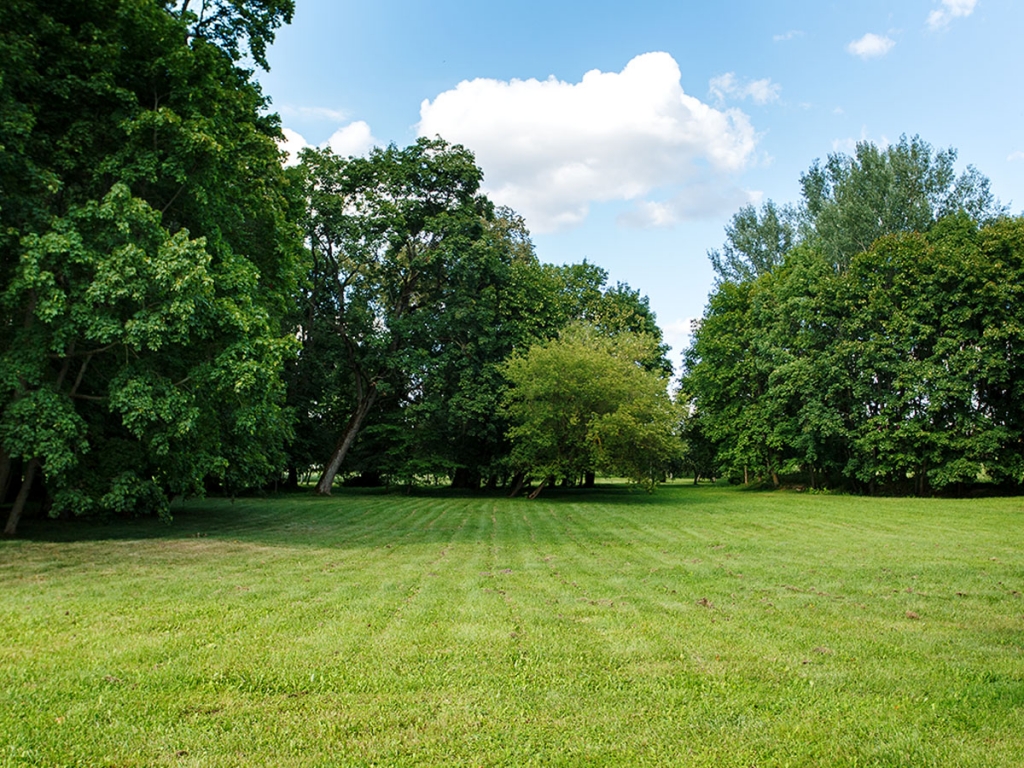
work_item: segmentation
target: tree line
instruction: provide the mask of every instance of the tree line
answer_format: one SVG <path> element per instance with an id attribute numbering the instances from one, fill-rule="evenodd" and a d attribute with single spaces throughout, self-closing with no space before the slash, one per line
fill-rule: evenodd
<path id="1" fill-rule="evenodd" d="M 732 219 L 724 247 L 709 254 L 719 278 L 687 353 L 681 393 L 688 405 L 684 428 L 692 468 L 700 474 L 729 476 L 739 482 L 790 482 L 870 493 L 962 492 L 981 486 L 1020 491 L 1024 473 L 1024 218 L 1012 217 L 992 197 L 986 179 L 972 168 L 956 176 L 953 150 L 935 151 L 917 136 L 886 147 L 859 143 L 853 156 L 835 154 L 800 177 L 804 197 L 798 206 L 745 207 Z"/>
<path id="2" fill-rule="evenodd" d="M 650 485 L 667 472 L 669 438 L 678 424 L 666 387 L 671 368 L 648 299 L 627 285 L 608 285 L 607 273 L 591 263 L 552 266 L 538 261 L 521 217 L 493 205 L 479 190 L 482 174 L 469 150 L 438 138 L 373 150 L 366 158 L 340 158 L 325 150 L 306 150 L 298 167 L 283 168 L 279 124 L 249 67 L 267 67 L 266 48 L 294 11 L 293 0 L 80 0 L 11 0 L 0 7 L 0 376 L 0 498 L 12 502 L 5 532 L 12 535 L 33 494 L 52 515 L 168 514 L 171 499 L 216 490 L 232 493 L 298 478 L 317 467 L 317 491 L 329 494 L 338 474 L 370 483 L 442 476 L 461 486 L 585 481 L 595 470 L 613 471 Z M 571 368 L 590 379 L 587 401 L 565 402 L 558 381 Z M 634 455 L 644 441 L 662 451 L 657 461 Z"/>
<path id="3" fill-rule="evenodd" d="M 1022 393 L 1022 219 L 1006 216 L 977 170 L 955 174 L 953 150 L 937 151 L 916 137 L 882 149 L 862 142 L 853 156 L 835 154 L 803 175 L 800 205 L 745 207 L 732 218 L 723 247 L 709 254 L 719 279 L 687 354 L 679 392 L 670 395 L 668 351 L 646 297 L 587 261 L 559 266 L 539 262 L 522 218 L 480 193 L 482 173 L 469 150 L 436 137 L 347 158 L 308 148 L 294 168 L 282 165 L 281 128 L 250 67 L 267 67 L 266 48 L 294 12 L 293 0 L 7 0 L 0 7 L 0 498 L 11 505 L 4 532 L 12 534 L 31 499 L 51 515 L 168 514 L 172 498 L 311 482 L 325 495 L 340 481 L 371 484 L 442 480 L 460 488 L 499 487 L 536 493 L 553 483 L 589 485 L 597 472 L 613 473 L 650 488 L 672 473 L 849 488 L 866 492 L 926 492 L 986 484 L 1018 489 L 1024 478 Z"/>

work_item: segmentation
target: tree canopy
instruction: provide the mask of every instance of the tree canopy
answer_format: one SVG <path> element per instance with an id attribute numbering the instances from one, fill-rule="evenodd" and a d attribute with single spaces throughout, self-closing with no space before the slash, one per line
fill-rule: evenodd
<path id="1" fill-rule="evenodd" d="M 538 262 L 523 220 L 508 209 L 496 209 L 478 191 L 481 173 L 467 149 L 436 139 L 422 139 L 411 147 L 376 149 L 365 158 L 341 158 L 326 150 L 306 151 L 300 169 L 306 205 L 305 224 L 311 256 L 298 325 L 302 348 L 290 375 L 291 402 L 300 414 L 292 463 L 324 466 L 317 492 L 328 494 L 341 467 L 373 479 L 447 475 L 458 486 L 475 487 L 485 480 L 493 484 L 510 471 L 508 425 L 498 408 L 507 385 L 501 366 L 511 354 L 555 337 L 571 321 L 586 320 L 605 336 L 638 331 L 651 340 L 642 362 L 650 371 L 671 372 L 648 299 L 624 284 L 607 287 L 607 272 L 586 262 L 558 267 Z M 330 446 L 323 438 L 328 432 L 336 436 Z"/>
<path id="2" fill-rule="evenodd" d="M 644 362 L 656 354 L 656 342 L 649 337 L 624 331 L 612 336 L 601 334 L 596 327 L 582 323 L 570 324 L 558 337 L 515 354 L 503 365 L 503 373 L 511 383 L 503 402 L 512 425 L 508 433 L 512 442 L 511 465 L 518 471 L 538 477 L 541 482 L 536 495 L 551 477 L 574 481 L 595 469 L 624 477 L 650 488 L 664 478 L 680 447 L 677 432 L 679 418 L 667 389 L 667 378 L 645 367 Z"/>
<path id="3" fill-rule="evenodd" d="M 780 266 L 786 254 L 802 241 L 813 242 L 814 249 L 838 269 L 844 269 L 855 254 L 868 249 L 880 236 L 902 232 L 925 232 L 943 217 L 962 211 L 981 224 L 1005 214 L 1005 210 L 992 195 L 988 179 L 970 165 L 958 176 L 955 169 L 957 153 L 953 148 L 936 151 L 918 136 L 904 136 L 896 143 L 881 148 L 870 142 L 858 142 L 853 155 L 833 152 L 824 163 L 817 160 L 800 178 L 802 197 L 800 204 L 780 206 L 768 199 L 759 211 L 750 205 L 741 208 L 726 227 L 726 240 L 721 248 L 709 251 L 709 258 L 719 279 L 740 282 L 754 279 Z"/>
<path id="4" fill-rule="evenodd" d="M 989 193 L 987 180 L 971 168 L 956 177 L 952 149 L 935 153 L 921 139 L 904 140 L 883 150 L 863 143 L 853 158 L 836 155 L 802 176 L 805 197 L 797 241 L 768 269 L 755 269 L 753 261 L 722 275 L 686 357 L 682 393 L 706 437 L 715 445 L 717 463 L 735 478 L 795 476 L 806 482 L 868 491 L 924 493 L 982 485 L 1018 488 L 1024 481 L 1024 455 L 1021 450 L 1023 412 L 1015 405 L 1024 327 L 1021 304 L 1024 219 L 1005 216 Z"/>
<path id="5" fill-rule="evenodd" d="M 235 64 L 243 37 L 257 55 L 289 11 L 286 3 L 268 5 L 257 19 L 242 4 L 220 5 L 217 34 L 196 36 L 191 11 L 153 2 L 11 0 L 0 7 L 0 98 L 5 118 L 0 124 L 0 281 L 0 485 L 23 480 L 6 529 L 13 533 L 36 475 L 44 477 L 54 512 L 166 510 L 170 495 L 201 492 L 210 478 L 236 488 L 259 483 L 276 463 L 290 428 L 282 408 L 281 365 L 292 344 L 281 323 L 293 289 L 300 239 L 287 214 L 286 186 L 276 144 L 280 130 L 251 74 Z"/>

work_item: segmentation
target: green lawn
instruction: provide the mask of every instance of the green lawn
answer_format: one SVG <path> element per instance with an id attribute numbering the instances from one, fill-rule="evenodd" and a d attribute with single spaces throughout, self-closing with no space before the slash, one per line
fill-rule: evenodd
<path id="1" fill-rule="evenodd" d="M 21 539 L 0 544 L 0 766 L 664 765 L 711 766 L 1022 766 L 1024 750 L 1024 499 L 880 499 L 746 491 L 678 484 L 648 495 L 621 487 L 544 496 L 533 502 L 495 497 L 343 491 L 331 499 L 291 496 L 265 500 L 203 501 L 176 508 L 172 526 L 149 520 L 113 527 L 25 522 Z"/>

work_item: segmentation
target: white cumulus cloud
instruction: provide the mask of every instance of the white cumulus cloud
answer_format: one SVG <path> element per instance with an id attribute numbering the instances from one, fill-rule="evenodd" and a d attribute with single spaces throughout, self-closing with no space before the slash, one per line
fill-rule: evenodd
<path id="1" fill-rule="evenodd" d="M 847 47 L 847 51 L 864 59 L 875 58 L 883 56 L 889 52 L 895 45 L 895 41 L 886 36 L 882 36 L 872 33 L 867 33 L 863 37 L 849 43 Z"/>
<path id="2" fill-rule="evenodd" d="M 285 160 L 285 166 L 296 165 L 298 162 L 298 153 L 305 147 L 310 146 L 303 136 L 294 130 L 287 128 L 283 128 L 284 140 L 279 143 L 280 149 L 288 154 Z"/>
<path id="3" fill-rule="evenodd" d="M 761 105 L 778 100 L 781 89 L 780 85 L 773 83 L 768 78 L 750 81 L 740 81 L 732 71 L 711 79 L 709 83 L 709 89 L 712 95 L 721 102 L 729 97 L 741 99 L 751 98 L 754 102 Z"/>
<path id="4" fill-rule="evenodd" d="M 363 156 L 374 146 L 381 143 L 373 137 L 369 124 L 363 121 L 356 121 L 335 131 L 326 143 L 334 153 L 342 157 L 357 156 Z"/>
<path id="5" fill-rule="evenodd" d="M 587 217 L 591 202 L 636 201 L 632 224 L 639 226 L 667 225 L 685 217 L 705 215 L 707 208 L 735 196 L 732 175 L 746 167 L 753 159 L 758 136 L 742 111 L 715 109 L 683 91 L 678 63 L 667 53 L 654 52 L 634 57 L 621 72 L 588 71 L 577 84 L 553 78 L 503 81 L 482 78 L 464 82 L 421 104 L 420 136 L 438 135 L 471 148 L 485 174 L 485 190 L 495 202 L 515 208 L 536 232 L 549 232 L 577 225 Z M 695 184 L 714 194 L 695 200 L 684 191 Z M 653 191 L 669 202 L 653 203 L 645 200 Z"/>
<path id="6" fill-rule="evenodd" d="M 927 24 L 932 30 L 936 30 L 946 26 L 955 18 L 965 17 L 972 14 L 978 1 L 976 0 L 942 0 L 941 7 L 933 10 L 929 15 L 927 19 Z"/>
<path id="7" fill-rule="evenodd" d="M 373 136 L 369 125 L 363 121 L 356 121 L 336 130 L 327 141 L 321 144 L 321 148 L 328 147 L 336 154 L 343 157 L 356 156 L 365 156 L 373 146 L 382 143 Z M 289 128 L 283 128 L 284 141 L 280 143 L 281 149 L 288 154 L 285 165 L 293 165 L 298 163 L 298 153 L 304 148 L 313 146 L 299 133 Z"/>
<path id="8" fill-rule="evenodd" d="M 712 218 L 725 211 L 734 211 L 744 205 L 757 201 L 762 193 L 745 190 L 734 184 L 728 184 L 719 179 L 692 179 L 665 201 L 639 200 L 630 209 L 617 216 L 617 222 L 622 226 L 641 229 L 671 226 L 681 221 L 692 221 Z"/>

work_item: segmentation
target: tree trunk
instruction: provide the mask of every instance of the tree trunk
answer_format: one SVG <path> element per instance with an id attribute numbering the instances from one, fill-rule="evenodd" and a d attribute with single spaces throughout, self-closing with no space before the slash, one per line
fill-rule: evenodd
<path id="1" fill-rule="evenodd" d="M 14 536 L 34 481 L 40 462 L 39 458 L 33 458 L 28 464 L 26 468 L 25 475 L 21 488 L 10 513 L 4 532 L 4 536 Z"/>
<path id="2" fill-rule="evenodd" d="M 526 480 L 526 474 L 523 472 L 517 472 L 512 480 L 512 490 L 509 495 L 509 498 L 513 498 L 519 494 Z"/>
<path id="3" fill-rule="evenodd" d="M 585 473 L 584 486 L 586 488 L 594 488 L 596 479 L 595 473 L 592 471 L 588 471 Z"/>
<path id="4" fill-rule="evenodd" d="M 745 465 L 744 468 L 744 486 L 749 485 L 749 476 L 748 469 Z"/>
<path id="5" fill-rule="evenodd" d="M 326 465 L 320 479 L 317 484 L 315 492 L 319 495 L 330 495 L 334 479 L 350 448 L 359 432 L 364 421 L 376 399 L 377 389 L 372 389 L 368 395 L 358 406 L 351 418 L 329 461 Z"/>
<path id="6" fill-rule="evenodd" d="M 0 505 L 5 501 L 11 474 L 12 460 L 8 453 L 0 447 Z"/>
<path id="7" fill-rule="evenodd" d="M 547 484 L 549 479 L 548 477 L 545 477 L 534 491 L 529 494 L 528 498 L 531 500 L 535 499 L 540 494 Z"/>

